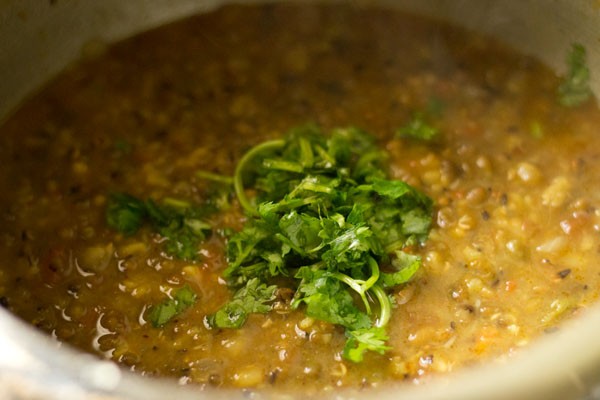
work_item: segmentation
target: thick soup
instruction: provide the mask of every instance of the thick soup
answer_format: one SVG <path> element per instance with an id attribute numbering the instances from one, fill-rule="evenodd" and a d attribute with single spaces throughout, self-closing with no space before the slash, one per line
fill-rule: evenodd
<path id="1" fill-rule="evenodd" d="M 312 393 L 337 387 L 374 387 L 395 380 L 419 385 L 434 375 L 510 357 L 536 338 L 556 331 L 564 320 L 580 313 L 597 299 L 600 286 L 600 193 L 595 186 L 600 180 L 600 115 L 585 86 L 584 48 L 573 46 L 569 76 L 559 77 L 533 59 L 518 54 L 489 39 L 436 22 L 388 10 L 336 5 L 230 6 L 157 29 L 105 48 L 65 71 L 25 104 L 0 128 L 0 213 L 0 304 L 58 340 L 111 360 L 143 375 L 172 377 L 182 384 L 223 387 L 297 389 Z M 242 177 L 241 202 L 232 179 L 250 149 L 265 143 L 278 144 L 265 156 L 255 152 L 250 164 L 276 169 L 278 176 L 332 171 L 335 133 L 361 132 L 342 152 L 353 167 L 378 166 L 359 177 L 340 167 L 331 178 L 301 180 L 314 196 L 298 200 L 287 192 L 286 204 L 254 209 L 262 192 L 270 194 L 286 186 L 264 177 Z M 422 209 L 402 214 L 403 234 L 371 225 L 384 211 L 398 214 L 385 196 L 402 185 Z M 346 250 L 371 243 L 366 276 L 360 258 L 330 251 L 350 235 L 330 236 L 346 226 L 356 228 Z M 298 138 L 299 160 L 285 158 L 274 150 L 284 138 Z M 258 230 L 258 213 L 275 228 L 291 232 L 289 237 Z M 327 268 L 352 261 L 353 280 Z M 250 252 L 264 261 L 248 262 L 239 276 L 232 272 Z M 293 268 L 285 272 L 279 270 L 281 260 L 296 251 Z M 332 193 L 336 195 L 304 216 L 301 212 Z M 274 277 L 254 273 L 259 265 L 273 267 Z M 377 231 L 384 246 L 371 242 L 370 230 Z M 290 213 L 273 221 L 273 207 Z M 310 130 L 311 143 L 293 132 Z M 326 282 L 329 298 L 324 295 L 318 282 Z M 307 251 L 295 247 L 310 242 L 315 245 Z M 298 287 L 318 275 L 323 279 Z"/>

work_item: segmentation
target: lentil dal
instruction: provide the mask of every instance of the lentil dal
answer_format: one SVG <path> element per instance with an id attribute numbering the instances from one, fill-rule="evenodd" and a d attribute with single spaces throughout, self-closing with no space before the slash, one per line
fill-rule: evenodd
<path id="1" fill-rule="evenodd" d="M 515 53 L 492 40 L 437 22 L 385 10 L 338 5 L 227 6 L 117 43 L 71 67 L 31 98 L 1 128 L 0 211 L 0 304 L 60 341 L 115 361 L 143 375 L 176 377 L 183 385 L 292 389 L 301 386 L 308 393 L 336 387 L 374 387 L 392 379 L 419 384 L 434 375 L 510 356 L 535 338 L 559 329 L 560 322 L 581 312 L 598 298 L 600 253 L 600 193 L 593 188 L 600 175 L 600 117 L 594 100 L 572 109 L 559 105 L 555 94 L 561 80 L 533 59 Z M 326 128 L 353 124 L 371 132 L 390 155 L 390 174 L 424 191 L 435 201 L 434 225 L 426 244 L 418 250 L 424 264 L 415 279 L 392 294 L 397 305 L 389 325 L 390 350 L 383 355 L 369 353 L 361 364 L 348 362 L 340 356 L 345 334 L 336 327 L 283 307 L 265 315 L 252 315 L 241 329 L 208 329 L 204 320 L 231 296 L 220 275 L 226 266 L 223 236 L 213 235 L 199 248 L 199 262 L 174 260 L 163 252 L 160 237 L 144 227 L 138 235 L 124 236 L 107 227 L 105 216 L 107 195 L 122 190 L 144 198 L 176 197 L 200 203 L 210 188 L 195 175 L 198 169 L 231 176 L 236 162 L 252 144 L 281 136 L 287 129 L 311 120 Z M 157 329 L 146 321 L 147 309 L 186 284 L 198 295 L 198 301 L 174 320 Z M 430 143 L 400 137 L 394 133 L 419 113 L 427 113 L 441 136 Z M 237 203 L 211 221 L 219 230 L 240 229 L 244 215 Z"/>

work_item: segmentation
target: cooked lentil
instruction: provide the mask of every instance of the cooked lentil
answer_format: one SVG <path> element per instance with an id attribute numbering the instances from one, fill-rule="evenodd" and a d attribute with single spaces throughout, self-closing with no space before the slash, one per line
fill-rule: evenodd
<path id="1" fill-rule="evenodd" d="M 593 100 L 573 110 L 557 104 L 558 77 L 535 60 L 512 52 L 494 41 L 437 22 L 385 10 L 338 5 L 267 5 L 263 6 L 230 6 L 151 31 L 111 46 L 105 52 L 68 69 L 27 102 L 0 129 L 1 141 L 0 304 L 57 339 L 114 361 L 143 375 L 175 377 L 179 382 L 203 386 L 295 388 L 301 385 L 306 394 L 340 386 L 375 387 L 389 380 L 403 380 L 418 384 L 435 375 L 507 357 L 584 309 L 598 298 L 600 254 L 600 193 L 593 188 L 600 177 L 600 115 Z M 108 228 L 103 217 L 108 193 L 122 190 L 144 198 L 176 197 L 200 203 L 206 192 L 206 181 L 195 176 L 198 170 L 231 175 L 236 161 L 250 146 L 311 120 L 325 127 L 357 125 L 374 134 L 389 153 L 391 174 L 423 190 L 436 201 L 435 225 L 425 246 L 418 250 L 425 262 L 417 278 L 392 294 L 397 305 L 389 327 L 391 350 L 384 355 L 368 354 L 360 365 L 341 359 L 344 335 L 337 327 L 289 310 L 284 304 L 267 315 L 252 315 L 240 330 L 208 330 L 204 317 L 218 309 L 230 295 L 220 275 L 226 265 L 223 239 L 216 234 L 201 246 L 199 262 L 181 262 L 164 255 L 157 236 L 147 229 L 127 238 Z M 145 319 L 148 308 L 186 284 L 198 294 L 198 302 L 175 319 L 157 329 Z M 434 99 L 442 109 L 430 117 L 440 134 L 433 142 L 422 142 L 393 135 L 416 112 L 424 112 Z M 239 229 L 244 219 L 235 201 L 231 209 L 213 219 L 218 229 Z"/>

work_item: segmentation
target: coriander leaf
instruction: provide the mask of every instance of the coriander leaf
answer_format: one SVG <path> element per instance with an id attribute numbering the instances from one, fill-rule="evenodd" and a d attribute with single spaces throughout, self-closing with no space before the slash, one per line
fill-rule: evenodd
<path id="1" fill-rule="evenodd" d="M 327 152 L 335 161 L 339 166 L 348 167 L 365 154 L 377 152 L 382 156 L 382 152 L 375 146 L 373 137 L 368 134 L 364 131 L 355 127 L 349 127 L 345 128 L 335 128 L 332 132 L 330 137 L 327 141 Z"/>
<path id="2" fill-rule="evenodd" d="M 275 298 L 275 293 L 277 286 L 273 285 L 269 286 L 259 283 L 259 279 L 253 278 L 248 281 L 245 286 L 238 290 L 234 295 L 232 299 L 222 307 L 214 314 L 208 318 L 209 323 L 212 327 L 219 328 L 240 328 L 245 322 L 249 314 L 254 313 L 266 313 L 271 310 L 271 306 L 267 303 L 272 302 Z"/>
<path id="3" fill-rule="evenodd" d="M 354 305 L 353 300 L 349 293 L 343 289 L 337 292 L 327 293 L 317 293 L 309 297 L 303 298 L 304 303 L 307 305 L 305 313 L 310 317 L 331 323 L 351 328 L 358 327 L 369 326 L 371 322 L 369 317 L 366 313 L 362 312 Z"/>
<path id="4" fill-rule="evenodd" d="M 202 231 L 195 231 L 184 224 L 183 225 L 175 224 L 158 229 L 160 235 L 167 239 L 164 244 L 165 249 L 167 254 L 179 259 L 191 261 L 198 259 L 199 243 L 206 238 Z"/>
<path id="5" fill-rule="evenodd" d="M 407 211 L 402 214 L 402 222 L 403 220 L 402 232 L 406 235 L 412 235 L 412 234 L 420 236 L 422 235 L 426 235 L 431 225 L 431 220 L 429 212 L 425 212 L 421 209 L 412 209 Z"/>
<path id="6" fill-rule="evenodd" d="M 193 206 L 186 202 L 178 199 L 166 198 L 161 205 L 150 198 L 144 201 L 124 193 L 115 193 L 109 199 L 106 214 L 107 225 L 127 235 L 134 235 L 144 223 L 149 223 L 155 231 L 165 239 L 164 246 L 166 253 L 170 256 L 185 260 L 192 261 L 198 259 L 198 246 L 205 239 L 207 234 L 211 231 L 211 227 L 204 219 L 207 214 L 215 211 L 210 206 L 204 207 Z"/>
<path id="7" fill-rule="evenodd" d="M 381 274 L 380 282 L 384 288 L 390 288 L 408 282 L 414 275 L 421 266 L 421 257 L 416 255 L 412 255 L 402 251 L 396 251 L 396 257 L 392 261 L 392 265 L 396 271 L 391 273 L 383 272 Z"/>
<path id="8" fill-rule="evenodd" d="M 292 248 L 302 256 L 306 256 L 321 244 L 321 240 L 318 235 L 321 229 L 321 224 L 320 219 L 306 214 L 298 214 L 295 210 L 281 216 L 279 223 L 279 227 L 284 237 L 289 240 L 290 247 Z"/>
<path id="9" fill-rule="evenodd" d="M 358 329 L 368 327 L 372 324 L 368 315 L 361 311 L 354 305 L 354 301 L 349 293 L 343 289 L 341 282 L 330 273 L 326 271 L 319 270 L 313 271 L 308 267 L 304 267 L 299 270 L 297 277 L 302 277 L 302 281 L 298 288 L 299 297 L 292 302 L 292 307 L 296 308 L 302 303 L 307 304 L 306 314 L 311 317 L 352 329 Z"/>
<path id="10" fill-rule="evenodd" d="M 361 185 L 360 190 L 367 191 L 371 190 L 381 196 L 372 208 L 373 212 L 367 216 L 369 224 L 387 252 L 392 252 L 397 249 L 416 242 L 425 242 L 432 222 L 431 214 L 432 210 L 432 202 L 430 198 L 404 182 L 375 179 L 371 185 Z"/>
<path id="11" fill-rule="evenodd" d="M 376 352 L 382 354 L 391 348 L 385 345 L 385 343 L 388 339 L 384 329 L 380 327 L 372 327 L 346 331 L 348 339 L 344 348 L 343 353 L 344 358 L 357 363 L 363 361 L 364 357 L 364 354 L 367 350 Z"/>
<path id="12" fill-rule="evenodd" d="M 258 220 L 258 221 L 251 220 L 241 231 L 233 235 L 229 240 L 227 244 L 227 249 L 228 267 L 223 271 L 223 276 L 228 279 L 233 286 L 245 284 L 249 280 L 261 276 L 269 271 L 265 271 L 266 265 L 262 256 L 267 249 L 270 253 L 277 248 L 277 243 L 274 243 L 277 231 L 275 226 L 265 221 Z"/>
<path id="13" fill-rule="evenodd" d="M 589 85 L 590 73 L 586 60 L 586 50 L 582 45 L 577 43 L 572 45 L 571 50 L 567 58 L 568 71 L 562 82 L 558 88 L 558 100 L 561 105 L 568 107 L 576 107 L 584 103 L 593 95 Z"/>
<path id="14" fill-rule="evenodd" d="M 228 210 L 231 208 L 231 198 L 233 194 L 232 190 L 234 181 L 233 177 L 226 176 L 203 170 L 198 170 L 194 175 L 199 179 L 205 181 L 204 200 L 203 208 L 209 213 Z"/>
<path id="15" fill-rule="evenodd" d="M 405 125 L 397 130 L 396 135 L 399 137 L 405 137 L 407 138 L 425 141 L 430 141 L 438 137 L 439 133 L 439 130 L 426 121 L 426 116 L 422 113 L 415 113 L 410 121 Z"/>
<path id="16" fill-rule="evenodd" d="M 335 236 L 331 237 L 327 244 L 327 249 L 322 255 L 322 259 L 330 266 L 336 265 L 342 269 L 352 267 L 354 263 L 358 262 L 362 265 L 366 265 L 367 257 L 376 246 L 373 240 L 373 232 L 369 227 L 361 225 L 353 226 L 348 225 L 341 229 L 337 230 Z"/>
<path id="17" fill-rule="evenodd" d="M 142 201 L 130 195 L 123 193 L 114 193 L 109 196 L 106 212 L 106 218 L 108 226 L 128 236 L 135 234 L 142 225 L 147 213 L 145 203 Z"/>
<path id="18" fill-rule="evenodd" d="M 206 233 L 211 231 L 211 226 L 200 218 L 204 213 L 202 209 L 182 203 L 175 206 L 172 203 L 160 205 L 151 200 L 146 201 L 149 217 L 156 231 L 166 239 L 164 245 L 166 253 L 179 259 L 191 261 L 196 260 L 198 256 L 199 245 L 206 237 Z"/>
<path id="19" fill-rule="evenodd" d="M 187 285 L 186 285 L 173 292 L 172 298 L 167 299 L 161 303 L 150 308 L 147 317 L 154 327 L 161 327 L 172 319 L 180 314 L 190 307 L 196 302 L 197 296 L 193 290 Z"/>
<path id="20" fill-rule="evenodd" d="M 329 153 L 336 161 L 338 167 L 337 171 L 338 175 L 351 177 L 356 180 L 364 180 L 368 178 L 379 177 L 384 177 L 383 163 L 387 158 L 387 154 L 376 146 L 373 137 L 369 135 L 363 130 L 353 127 L 347 128 L 337 128 L 333 130 L 331 137 L 328 141 Z"/>
<path id="21" fill-rule="evenodd" d="M 415 189 L 405 182 L 401 181 L 396 181 L 381 179 L 373 180 L 372 186 L 372 190 L 378 194 L 382 196 L 387 197 L 394 200 L 408 194 L 413 196 L 417 196 L 417 193 Z"/>

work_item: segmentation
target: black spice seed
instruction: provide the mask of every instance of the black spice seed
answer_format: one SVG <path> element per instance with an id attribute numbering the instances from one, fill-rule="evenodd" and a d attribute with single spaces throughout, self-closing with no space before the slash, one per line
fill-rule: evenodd
<path id="1" fill-rule="evenodd" d="M 268 376 L 268 380 L 270 384 L 275 384 L 276 381 L 280 371 L 279 369 L 273 369 L 275 370 L 270 371 Z"/>
<path id="2" fill-rule="evenodd" d="M 565 269 L 558 272 L 557 275 L 562 279 L 566 278 L 571 272 L 571 269 Z"/>
<path id="3" fill-rule="evenodd" d="M 80 193 L 82 189 L 81 185 L 74 185 L 69 188 L 70 195 L 71 194 L 76 194 Z"/>
<path id="4" fill-rule="evenodd" d="M 489 220 L 490 216 L 489 212 L 485 210 L 484 209 L 481 213 L 481 216 L 484 221 L 485 221 Z"/>
<path id="5" fill-rule="evenodd" d="M 169 133 L 166 129 L 158 129 L 155 133 L 155 138 L 158 139 L 163 139 L 167 137 Z"/>
<path id="6" fill-rule="evenodd" d="M 500 203 L 505 206 L 506 204 L 507 206 L 508 201 L 508 197 L 506 193 L 503 193 L 500 198 Z"/>

